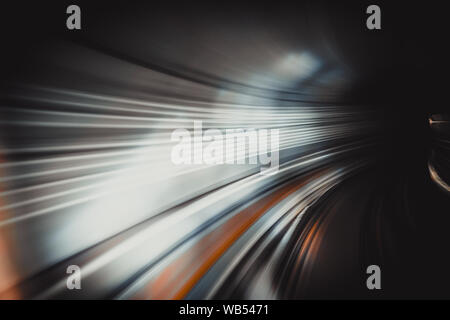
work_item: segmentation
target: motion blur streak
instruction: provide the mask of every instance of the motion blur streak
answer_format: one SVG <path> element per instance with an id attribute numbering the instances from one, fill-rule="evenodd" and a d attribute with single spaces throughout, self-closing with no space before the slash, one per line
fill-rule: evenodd
<path id="1" fill-rule="evenodd" d="M 445 242 L 447 224 L 438 222 L 448 211 L 448 193 L 435 183 L 448 190 L 449 147 L 448 122 L 444 115 L 429 117 L 428 113 L 407 114 L 416 104 L 431 105 L 437 80 L 408 66 L 420 61 L 422 70 L 431 68 L 436 50 L 415 51 L 416 34 L 411 48 L 407 38 L 397 46 L 405 52 L 393 54 L 397 45 L 388 29 L 368 35 L 364 23 L 364 8 L 357 6 L 352 10 L 324 10 L 318 6 L 258 8 L 241 4 L 217 10 L 207 7 L 167 8 L 147 4 L 140 6 L 109 5 L 98 13 L 88 2 L 81 6 L 87 13 L 82 30 L 33 38 L 24 50 L 13 41 L 10 58 L 0 62 L 9 65 L 12 73 L 0 81 L 0 298 L 69 299 L 223 299 L 227 298 L 260 299 L 372 297 L 365 284 L 367 266 L 374 263 L 383 266 L 383 298 L 422 294 L 422 288 L 433 288 L 442 282 L 443 293 L 448 289 L 441 275 L 449 273 L 430 269 L 420 284 L 408 282 L 435 260 Z M 262 164 L 174 164 L 171 157 L 175 142 L 170 138 L 175 129 L 185 128 L 191 132 L 199 120 L 204 134 L 209 129 L 279 129 L 279 169 L 268 174 L 261 174 Z M 80 266 L 82 290 L 69 290 L 66 285 L 68 265 Z M 425 145 L 429 133 L 431 138 L 430 155 Z M 23 37 L 29 39 L 29 27 Z"/>
<path id="2" fill-rule="evenodd" d="M 65 288 L 64 268 L 70 264 L 80 265 L 83 272 L 83 291 L 75 295 L 92 298 L 112 296 L 131 297 L 137 292 L 147 292 L 146 298 L 183 298 L 214 262 L 264 214 L 279 215 L 296 206 L 307 207 L 347 174 L 361 166 L 362 160 L 348 162 L 347 157 L 370 145 L 369 135 L 373 128 L 365 113 L 350 107 L 319 101 L 283 100 L 276 91 L 264 89 L 270 97 L 256 97 L 244 87 L 239 92 L 220 89 L 169 75 L 81 47 L 67 44 L 64 51 L 83 51 L 84 59 L 71 60 L 84 74 L 71 74 L 70 79 L 84 78 L 96 92 L 82 90 L 36 85 L 17 85 L 7 93 L 8 104 L 2 106 L 1 126 L 8 129 L 8 138 L 2 141 L 2 154 L 9 160 L 0 164 L 3 174 L 0 180 L 6 187 L 0 194 L 3 200 L 0 226 L 2 233 L 19 248 L 14 263 L 20 267 L 20 276 L 4 296 L 17 289 L 26 297 L 48 298 L 74 295 Z M 174 143 L 170 139 L 171 132 L 178 128 L 192 129 L 194 120 L 202 120 L 204 129 L 213 128 L 224 130 L 231 128 L 280 129 L 280 170 L 269 176 L 260 176 L 260 165 L 245 164 L 241 165 L 174 165 L 170 157 Z M 290 55 L 278 67 L 291 82 L 297 68 L 300 81 L 314 76 L 320 62 L 310 54 L 302 54 L 297 57 Z M 88 73 L 87 63 L 106 71 L 98 74 L 104 83 L 123 83 L 106 90 Z M 121 88 L 145 79 L 147 93 L 138 97 Z M 288 208 L 275 210 L 277 204 L 291 193 L 302 192 Z M 270 220 L 275 225 L 287 224 L 283 219 L 294 219 L 298 214 L 298 209 L 281 220 Z M 249 243 L 257 240 L 262 230 L 253 231 Z M 304 175 L 317 169 L 322 170 L 309 178 Z M 62 57 L 54 63 L 68 65 Z M 330 164 L 343 161 L 340 168 Z"/>
<path id="3" fill-rule="evenodd" d="M 10 254 L 11 247 L 8 246 L 7 240 L 1 232 L 0 235 L 0 293 L 7 289 L 12 285 L 19 280 L 14 268 Z M 19 292 L 15 290 L 10 290 L 9 294 L 6 298 L 15 299 L 20 298 Z M 5 219 L 7 212 L 4 210 L 0 210 L 0 219 Z M 3 162 L 2 158 L 0 153 L 0 164 L 4 163 Z M 4 206 L 0 197 L 0 207 Z M 4 191 L 0 183 L 0 192 Z M 0 177 L 1 175 L 1 169 L 0 171 Z"/>

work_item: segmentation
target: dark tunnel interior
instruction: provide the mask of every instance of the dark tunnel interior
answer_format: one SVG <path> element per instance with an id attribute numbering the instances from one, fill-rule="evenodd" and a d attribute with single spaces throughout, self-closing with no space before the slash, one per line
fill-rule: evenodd
<path id="1" fill-rule="evenodd" d="M 198 99 L 201 103 L 246 105 L 270 103 L 277 106 L 264 120 L 287 110 L 281 119 L 292 121 L 289 117 L 306 106 L 333 113 L 324 117 L 323 124 L 354 128 L 350 135 L 319 142 L 316 151 L 358 142 L 364 132 L 364 146 L 341 157 L 305 171 L 312 175 L 331 171 L 335 166 L 345 168 L 353 161 L 367 159 L 369 166 L 352 171 L 346 179 L 326 191 L 304 214 L 305 219 L 295 227 L 284 226 L 278 234 L 256 241 L 263 253 L 255 257 L 256 249 L 250 251 L 235 269 L 227 273 L 229 280 L 208 297 L 221 298 L 248 298 L 250 289 L 259 284 L 256 278 L 274 256 L 284 234 L 293 235 L 275 264 L 273 282 L 279 283 L 277 298 L 450 298 L 450 231 L 450 196 L 430 178 L 429 162 L 433 154 L 443 155 L 439 163 L 448 163 L 448 151 L 435 151 L 443 133 L 432 128 L 430 121 L 434 115 L 449 115 L 448 90 L 449 65 L 447 12 L 436 6 L 424 7 L 423 3 L 381 2 L 383 27 L 373 32 L 364 28 L 368 1 L 240 2 L 151 2 L 118 3 L 97 1 L 93 4 L 78 1 L 88 9 L 83 17 L 84 29 L 71 34 L 57 25 L 64 24 L 65 16 L 55 15 L 67 6 L 68 1 L 61 1 L 56 5 L 46 2 L 27 4 L 26 10 L 20 10 L 21 4 L 13 5 L 1 18 L 2 56 L 0 147 L 7 149 L 46 146 L 61 140 L 68 146 L 102 137 L 117 141 L 122 135 L 112 130 L 90 128 L 74 132 L 52 128 L 45 131 L 24 130 L 14 124 L 22 120 L 52 122 L 50 117 L 39 120 L 28 118 L 7 108 L 76 112 L 80 106 L 75 103 L 62 110 L 46 102 L 53 97 L 21 85 L 36 84 L 42 87 L 70 89 L 101 95 L 110 92 L 136 99 L 152 95 L 177 101 Z M 24 267 L 23 278 L 17 286 L 30 297 L 57 278 L 56 271 L 74 256 L 81 255 L 87 261 L 96 254 L 89 251 L 99 244 L 114 247 L 109 242 L 153 221 L 154 217 L 140 216 L 130 223 L 65 252 L 57 251 L 35 269 Z M 277 61 L 279 52 L 302 52 L 301 58 L 321 61 L 315 76 L 284 82 L 271 75 L 268 66 Z M 54 226 L 66 226 L 77 220 L 48 220 L 35 228 L 32 224 L 9 231 L 20 244 Z M 5 159 L 13 163 L 53 157 L 78 156 L 77 151 L 52 151 L 6 153 Z M 204 298 L 208 286 L 231 260 L 225 253 L 191 292 L 187 297 Z M 138 268 L 121 283 L 95 292 L 92 297 L 115 297 L 153 266 L 149 261 Z M 367 292 L 364 281 L 366 275 L 364 266 L 379 263 L 385 271 L 382 293 Z M 261 198 L 267 190 L 277 190 L 301 176 L 296 172 L 261 188 L 251 201 Z M 316 229 L 321 245 L 315 254 L 314 244 L 297 244 Z M 197 199 L 202 195 L 199 191 L 179 203 L 171 202 L 158 215 Z M 88 103 L 92 97 L 81 100 L 59 93 L 54 100 Z M 217 220 L 244 204 L 243 200 L 217 215 Z M 293 257 L 302 256 L 307 249 L 311 252 L 300 268 Z M 301 152 L 286 155 L 287 160 L 306 155 L 299 141 Z M 439 173 L 444 177 L 449 176 L 450 167 L 441 164 Z M 133 138 L 141 134 L 141 129 L 131 129 L 124 134 Z M 46 98 L 40 101 L 17 99 L 34 95 Z M 26 182 L 19 182 L 5 188 L 28 188 Z M 194 229 L 202 232 L 213 225 L 214 221 Z M 29 250 L 42 251 L 38 240 Z M 127 110 L 110 114 L 114 116 L 128 116 Z M 153 89 L 152 83 L 160 80 L 164 85 Z M 325 75 L 336 76 L 335 80 L 326 83 Z M 201 177 L 188 179 L 191 184 L 200 181 Z M 231 246 L 228 253 L 242 252 Z M 132 72 L 143 76 L 134 81 Z M 227 186 L 233 180 L 227 180 L 219 186 Z M 18 253 L 18 261 L 28 261 Z M 86 153 L 103 151 L 90 148 Z M 229 119 L 221 113 L 218 120 Z M 104 100 L 102 108 L 113 100 Z M 123 151 L 111 147 L 108 152 Z M 181 83 L 168 81 L 171 76 Z M 45 18 L 37 13 L 46 10 Z M 167 257 L 176 251 L 166 250 Z M 209 180 L 219 179 L 211 173 Z M 277 230 L 275 225 L 266 232 Z M 19 171 L 10 174 L 29 174 Z M 232 116 L 239 121 L 239 113 Z M 96 112 L 86 111 L 88 116 Z"/>

